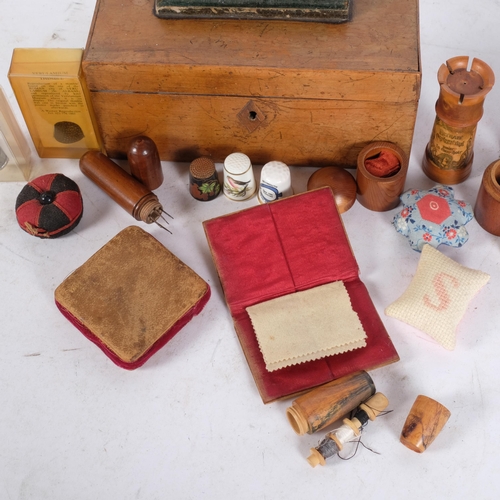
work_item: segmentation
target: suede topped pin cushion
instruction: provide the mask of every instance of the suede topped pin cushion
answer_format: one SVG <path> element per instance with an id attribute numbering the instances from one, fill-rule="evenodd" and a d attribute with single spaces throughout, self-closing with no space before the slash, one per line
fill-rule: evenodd
<path id="1" fill-rule="evenodd" d="M 84 335 L 93 342 L 118 366 L 132 370 L 142 365 L 171 339 L 196 315 L 202 311 L 210 296 L 210 286 L 190 268 L 152 236 L 137 226 L 130 226 L 120 232 L 64 280 L 55 291 L 55 302 L 62 314 Z"/>

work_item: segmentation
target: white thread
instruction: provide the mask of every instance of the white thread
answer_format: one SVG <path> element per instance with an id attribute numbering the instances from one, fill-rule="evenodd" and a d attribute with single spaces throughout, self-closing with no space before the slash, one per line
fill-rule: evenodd
<path id="1" fill-rule="evenodd" d="M 350 426 L 346 425 L 343 425 L 340 427 L 334 432 L 336 437 L 341 444 L 344 444 L 356 438 L 357 437 L 354 431 Z"/>

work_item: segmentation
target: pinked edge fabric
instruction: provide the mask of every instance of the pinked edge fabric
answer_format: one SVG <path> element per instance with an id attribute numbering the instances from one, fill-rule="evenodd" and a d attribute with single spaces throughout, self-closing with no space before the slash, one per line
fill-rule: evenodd
<path id="1" fill-rule="evenodd" d="M 454 350 L 456 343 L 456 330 L 467 309 L 469 303 L 478 292 L 489 280 L 490 276 L 482 271 L 471 269 L 459 264 L 426 243 L 423 247 L 417 270 L 409 286 L 401 297 L 387 307 L 385 311 L 386 315 L 400 320 L 426 333 L 448 350 Z"/>
<path id="2" fill-rule="evenodd" d="M 342 281 L 337 281 L 302 291 L 289 294 L 251 306 L 246 309 L 249 315 L 268 371 L 273 371 L 289 366 L 330 356 L 366 346 L 366 334 L 357 314 L 352 308 L 349 296 Z"/>

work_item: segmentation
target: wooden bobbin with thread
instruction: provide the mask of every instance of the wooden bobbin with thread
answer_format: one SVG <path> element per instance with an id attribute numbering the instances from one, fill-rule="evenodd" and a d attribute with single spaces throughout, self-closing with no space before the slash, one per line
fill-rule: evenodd
<path id="1" fill-rule="evenodd" d="M 363 206 L 371 210 L 380 212 L 390 210 L 398 206 L 400 202 L 400 196 L 404 189 L 409 162 L 407 154 L 398 146 L 390 142 L 380 141 L 371 143 L 364 147 L 359 154 L 357 160 L 357 171 L 356 176 L 358 200 Z M 400 166 L 399 170 L 392 175 L 385 177 L 379 177 L 369 172 L 365 165 L 366 161 L 377 156 L 385 150 L 393 154 L 398 158 Z"/>
<path id="2" fill-rule="evenodd" d="M 155 222 L 164 229 L 168 230 L 156 222 L 164 212 L 163 208 L 156 195 L 136 179 L 123 170 L 122 168 L 102 153 L 97 151 L 88 151 L 80 159 L 80 168 L 83 173 L 107 194 L 117 203 L 137 220 L 150 224 Z"/>
<path id="3" fill-rule="evenodd" d="M 318 446 L 310 450 L 311 454 L 307 459 L 312 468 L 318 465 L 325 465 L 328 458 L 339 453 L 347 442 L 351 441 L 360 436 L 362 428 L 365 426 L 368 420 L 373 421 L 382 412 L 387 408 L 389 402 L 386 396 L 381 393 L 377 393 L 360 405 L 351 419 L 347 418 L 343 420 L 343 425 L 334 431 L 328 433 Z"/>
<path id="4" fill-rule="evenodd" d="M 475 218 L 482 228 L 493 235 L 500 236 L 500 159 L 489 165 L 484 172 L 481 184 L 478 193 L 474 209 Z"/>
<path id="5" fill-rule="evenodd" d="M 287 410 L 287 417 L 293 429 L 297 434 L 302 435 L 306 433 L 311 434 L 342 418 L 375 393 L 375 385 L 369 374 L 365 371 L 360 371 L 338 379 L 316 388 L 293 401 L 292 405 Z"/>

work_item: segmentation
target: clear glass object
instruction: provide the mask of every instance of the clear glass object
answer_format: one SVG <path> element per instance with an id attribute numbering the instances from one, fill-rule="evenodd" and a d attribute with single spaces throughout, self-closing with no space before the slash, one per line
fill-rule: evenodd
<path id="1" fill-rule="evenodd" d="M 29 145 L 20 128 L 9 105 L 7 98 L 2 88 L 0 86 L 0 181 L 28 181 L 31 172 L 30 157 L 31 152 Z"/>
<path id="2" fill-rule="evenodd" d="M 80 158 L 87 150 L 100 150 L 101 146 L 87 88 L 81 70 L 81 61 L 83 53 L 82 49 L 24 49 L 18 48 L 14 51 L 8 76 L 38 154 L 43 158 Z"/>

